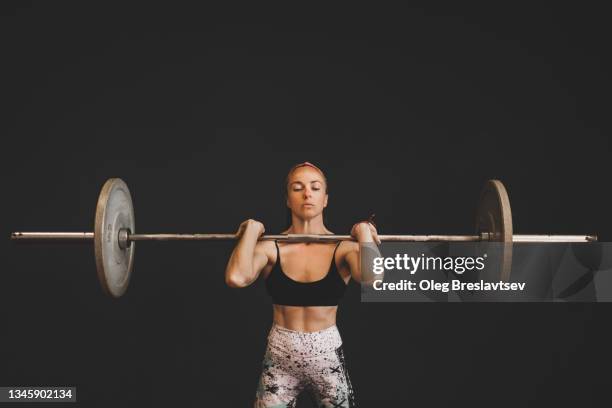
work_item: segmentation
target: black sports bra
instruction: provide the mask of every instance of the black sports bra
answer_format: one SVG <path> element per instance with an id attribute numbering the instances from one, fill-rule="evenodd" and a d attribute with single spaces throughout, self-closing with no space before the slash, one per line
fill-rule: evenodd
<path id="1" fill-rule="evenodd" d="M 335 262 L 335 255 L 340 242 L 336 245 L 328 272 L 322 279 L 311 282 L 299 282 L 292 279 L 285 274 L 282 270 L 280 259 L 280 251 L 276 240 L 277 258 L 272 270 L 266 279 L 266 287 L 268 294 L 272 297 L 273 303 L 278 305 L 301 306 L 331 306 L 338 305 L 338 301 L 343 297 L 347 285 L 340 275 Z"/>

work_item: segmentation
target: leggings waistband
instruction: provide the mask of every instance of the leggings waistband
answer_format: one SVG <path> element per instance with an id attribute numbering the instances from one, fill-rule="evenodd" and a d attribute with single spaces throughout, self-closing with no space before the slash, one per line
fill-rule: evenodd
<path id="1" fill-rule="evenodd" d="M 342 345 L 342 340 L 336 325 L 331 326 L 325 329 L 313 332 L 303 332 L 291 330 L 280 326 L 276 324 L 273 324 L 268 336 L 268 348 L 274 351 L 308 357 L 316 356 L 330 352 L 335 350 Z"/>

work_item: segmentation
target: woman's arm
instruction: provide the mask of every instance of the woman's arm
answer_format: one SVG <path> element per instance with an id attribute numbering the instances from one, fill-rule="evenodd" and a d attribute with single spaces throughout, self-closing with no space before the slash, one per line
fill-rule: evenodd
<path id="1" fill-rule="evenodd" d="M 265 230 L 263 223 L 250 219 L 241 224 L 238 230 L 237 234 L 240 238 L 236 246 L 231 255 L 226 267 L 225 276 L 226 284 L 231 287 L 238 288 L 246 287 L 256 280 L 262 270 L 267 264 L 269 260 L 264 249 L 264 242 L 258 242 L 258 238 L 262 235 Z"/>
<path id="2" fill-rule="evenodd" d="M 345 256 L 345 260 L 349 267 L 352 279 L 359 283 L 367 284 L 371 284 L 374 279 L 383 279 L 383 274 L 374 275 L 372 270 L 373 262 L 373 258 L 381 256 L 377 246 L 381 243 L 376 229 L 370 222 L 361 222 L 354 225 L 351 231 L 351 235 L 359 242 L 351 242 L 351 247 Z M 361 265 L 360 258 L 363 257 L 364 265 Z M 360 254 L 363 249 L 366 253 Z"/>

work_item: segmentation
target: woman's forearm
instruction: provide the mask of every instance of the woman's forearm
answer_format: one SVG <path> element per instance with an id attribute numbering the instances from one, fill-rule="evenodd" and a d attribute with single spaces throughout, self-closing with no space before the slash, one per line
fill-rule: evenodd
<path id="1" fill-rule="evenodd" d="M 255 279 L 254 260 L 255 248 L 258 238 L 259 232 L 247 229 L 238 242 L 229 259 L 225 274 L 226 282 L 230 287 L 243 287 L 248 285 Z"/>

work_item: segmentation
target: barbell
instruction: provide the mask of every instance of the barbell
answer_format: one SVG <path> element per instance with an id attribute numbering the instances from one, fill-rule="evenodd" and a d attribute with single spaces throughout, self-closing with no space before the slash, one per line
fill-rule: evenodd
<path id="1" fill-rule="evenodd" d="M 121 297 L 127 289 L 133 268 L 136 241 L 188 241 L 233 240 L 238 238 L 236 234 L 136 234 L 134 211 L 131 195 L 127 184 L 119 178 L 111 178 L 104 183 L 97 202 L 93 232 L 12 232 L 11 239 L 15 241 L 47 241 L 60 242 L 93 241 L 97 274 L 104 292 L 113 297 Z M 380 241 L 411 242 L 499 242 L 509 244 L 502 246 L 499 277 L 504 280 L 509 279 L 512 257 L 512 242 L 535 242 L 540 243 L 553 242 L 597 242 L 597 235 L 513 235 L 512 216 L 508 194 L 503 184 L 498 180 L 488 180 L 482 190 L 479 201 L 476 220 L 476 235 L 379 235 Z M 355 240 L 349 235 L 279 234 L 281 235 L 262 235 L 258 240 L 277 240 L 291 242 L 324 242 L 344 240 Z"/>

